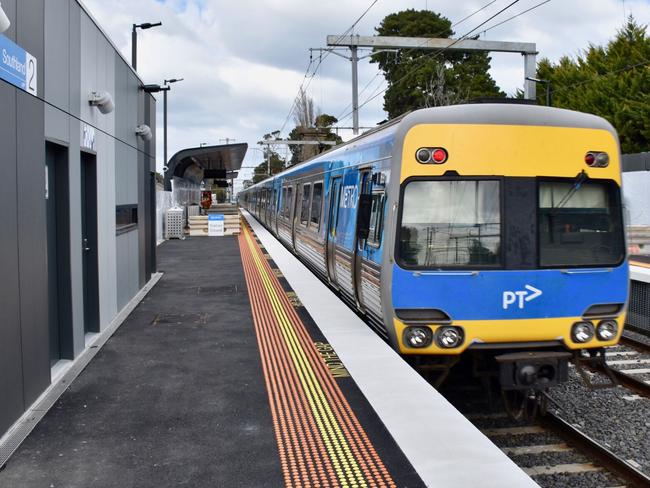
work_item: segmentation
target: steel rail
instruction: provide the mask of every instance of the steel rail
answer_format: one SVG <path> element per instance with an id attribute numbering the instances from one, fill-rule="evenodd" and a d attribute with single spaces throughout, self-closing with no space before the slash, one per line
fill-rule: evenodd
<path id="1" fill-rule="evenodd" d="M 620 343 L 626 346 L 634 348 L 644 353 L 650 353 L 650 344 L 641 341 L 627 335 L 622 335 L 619 342 Z"/>
<path id="2" fill-rule="evenodd" d="M 650 486 L 650 477 L 633 466 L 625 460 L 615 454 L 606 447 L 591 437 L 579 430 L 569 423 L 552 413 L 548 411 L 545 416 L 541 417 L 540 421 L 543 426 L 555 432 L 570 443 L 574 444 L 577 449 L 587 454 L 593 459 L 606 469 L 626 482 L 629 487 L 638 488 L 646 487 Z"/>

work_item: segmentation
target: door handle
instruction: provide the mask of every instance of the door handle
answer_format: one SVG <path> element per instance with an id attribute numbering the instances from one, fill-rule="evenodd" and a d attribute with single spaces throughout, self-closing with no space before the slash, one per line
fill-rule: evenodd
<path id="1" fill-rule="evenodd" d="M 88 240 L 89 239 L 85 238 L 83 240 L 83 251 L 87 252 L 91 250 L 91 249 L 88 244 Z"/>

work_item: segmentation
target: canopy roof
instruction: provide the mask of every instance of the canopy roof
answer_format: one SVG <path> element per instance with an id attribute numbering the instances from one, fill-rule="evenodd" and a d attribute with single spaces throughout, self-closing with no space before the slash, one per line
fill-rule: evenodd
<path id="1" fill-rule="evenodd" d="M 170 159 L 168 167 L 165 173 L 165 190 L 171 191 L 171 182 L 174 177 L 182 178 L 196 184 L 200 184 L 206 178 L 221 180 L 233 178 L 237 176 L 236 172 L 240 169 L 248 147 L 246 143 L 222 145 L 197 147 L 185 149 L 178 152 Z"/>

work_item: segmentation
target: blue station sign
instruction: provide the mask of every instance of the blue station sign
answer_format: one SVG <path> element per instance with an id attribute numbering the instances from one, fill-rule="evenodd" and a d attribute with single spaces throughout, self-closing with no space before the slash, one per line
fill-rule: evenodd
<path id="1" fill-rule="evenodd" d="M 37 97 L 37 78 L 38 74 L 36 58 L 5 36 L 0 34 L 0 78 Z"/>

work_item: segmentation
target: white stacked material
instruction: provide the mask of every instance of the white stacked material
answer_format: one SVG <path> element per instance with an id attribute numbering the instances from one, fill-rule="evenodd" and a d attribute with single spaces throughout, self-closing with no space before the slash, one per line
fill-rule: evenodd
<path id="1" fill-rule="evenodd" d="M 189 219 L 189 236 L 208 236 L 208 216 L 191 216 Z M 240 221 L 240 216 L 237 214 L 232 215 L 226 214 L 224 216 L 224 235 L 237 235 L 241 232 Z"/>
<path id="2" fill-rule="evenodd" d="M 189 236 L 208 236 L 208 216 L 203 216 L 197 215 L 195 216 L 190 216 L 188 220 L 189 226 Z"/>
<path id="3" fill-rule="evenodd" d="M 171 238 L 181 239 L 184 237 L 183 230 L 184 218 L 184 212 L 182 208 L 178 207 L 172 207 L 165 212 L 165 239 L 173 239 Z"/>

